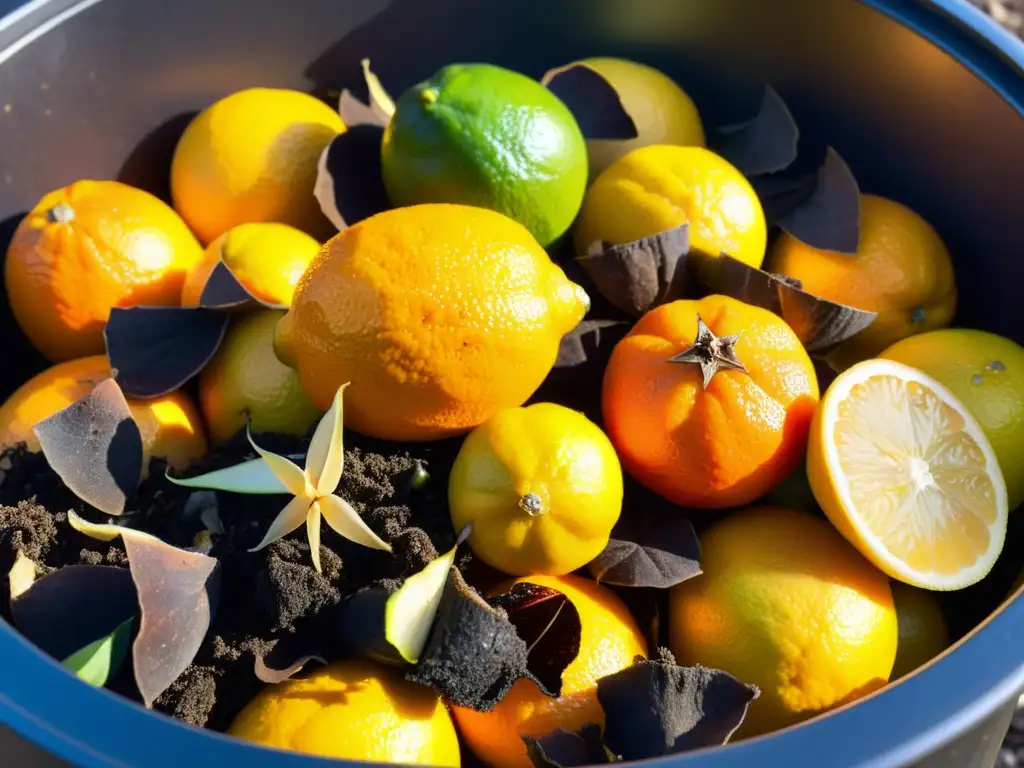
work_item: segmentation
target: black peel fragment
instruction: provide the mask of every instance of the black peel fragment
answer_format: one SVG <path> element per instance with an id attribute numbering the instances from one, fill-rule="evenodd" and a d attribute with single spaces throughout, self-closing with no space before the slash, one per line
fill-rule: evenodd
<path id="1" fill-rule="evenodd" d="M 522 737 L 527 749 L 527 754 L 535 768 L 574 768 L 582 766 L 605 764 L 614 761 L 602 741 L 601 727 L 589 722 L 576 733 L 560 729 L 539 738 L 527 736 Z"/>
<path id="2" fill-rule="evenodd" d="M 600 74 L 583 63 L 576 63 L 547 71 L 540 81 L 569 108 L 576 120 L 585 139 L 592 140 L 630 140 L 638 137 L 637 128 L 632 118 L 625 109 L 615 88 Z"/>
<path id="3" fill-rule="evenodd" d="M 668 518 L 654 514 L 642 508 L 632 508 L 629 513 L 622 515 L 613 530 L 608 545 L 587 567 L 598 583 L 635 588 L 667 589 L 701 573 L 700 560 L 701 546 L 692 524 L 679 509 L 674 516 Z"/>

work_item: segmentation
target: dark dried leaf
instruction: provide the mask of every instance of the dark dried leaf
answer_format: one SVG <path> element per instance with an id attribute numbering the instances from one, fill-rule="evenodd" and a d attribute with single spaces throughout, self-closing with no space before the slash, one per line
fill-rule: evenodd
<path id="1" fill-rule="evenodd" d="M 63 660 L 63 665 L 75 672 L 79 678 L 97 687 L 102 687 L 116 674 L 125 659 L 130 642 L 134 616 L 122 623 L 110 633 L 82 648 Z"/>
<path id="2" fill-rule="evenodd" d="M 457 569 L 451 569 L 431 634 L 417 665 L 406 674 L 408 679 L 434 688 L 454 704 L 483 712 L 489 711 L 504 697 L 518 679 L 527 675 L 528 648 L 504 613 L 491 606 L 467 585 Z"/>
<path id="3" fill-rule="evenodd" d="M 33 428 L 49 465 L 71 490 L 85 502 L 110 515 L 120 515 L 124 510 L 127 499 L 134 495 L 140 479 L 143 461 L 143 448 L 141 435 L 122 392 L 113 379 L 107 379 L 96 386 L 89 394 L 36 424 Z"/>
<path id="4" fill-rule="evenodd" d="M 269 684 L 278 684 L 291 678 L 299 672 L 311 661 L 316 661 L 326 666 L 326 660 L 317 655 L 308 655 L 297 659 L 294 663 L 283 669 L 272 669 L 266 666 L 263 656 L 257 656 L 254 668 L 256 677 L 262 682 Z"/>
<path id="5" fill-rule="evenodd" d="M 541 686 L 555 696 L 560 695 L 564 669 L 576 658 L 580 648 L 581 628 L 579 613 L 571 601 L 562 593 L 552 588 L 527 582 L 519 582 L 507 592 L 490 600 L 491 605 L 502 608 L 528 648 L 528 670 Z"/>
<path id="6" fill-rule="evenodd" d="M 598 681 L 598 699 L 606 715 L 604 741 L 608 748 L 625 760 L 640 760 L 678 753 L 698 748 L 725 744 L 743 721 L 750 703 L 760 695 L 757 688 L 740 682 L 726 672 L 700 667 L 681 667 L 668 660 L 639 660 L 631 666 Z"/>
<path id="7" fill-rule="evenodd" d="M 217 560 L 204 554 L 178 549 L 155 538 L 122 534 L 141 609 L 141 625 L 133 646 L 133 658 L 136 683 L 147 707 L 165 691 L 192 662 L 209 628 L 219 595 L 220 573 Z"/>
<path id="8" fill-rule="evenodd" d="M 815 248 L 855 255 L 858 249 L 860 225 L 860 191 L 856 180 L 846 163 L 834 149 L 829 147 L 824 162 L 817 171 L 814 192 L 810 197 L 778 220 L 778 225 L 795 238 Z"/>
<path id="9" fill-rule="evenodd" d="M 785 103 L 776 91 L 770 87 L 766 87 L 758 114 L 748 122 L 722 128 L 714 149 L 746 176 L 774 173 L 790 166 L 797 158 L 799 135 L 799 128 Z"/>
<path id="10" fill-rule="evenodd" d="M 611 349 L 629 330 L 629 322 L 614 320 L 584 320 L 561 339 L 558 355 L 554 368 L 571 368 L 587 364 L 599 358 L 605 362 L 610 355 Z"/>
<path id="11" fill-rule="evenodd" d="M 631 509 L 623 514 L 616 525 L 609 542 L 600 555 L 587 565 L 596 581 L 618 586 L 666 589 L 700 574 L 700 544 L 691 522 L 681 512 L 668 518 L 639 509 Z"/>
<path id="12" fill-rule="evenodd" d="M 215 266 L 204 287 L 199 302 L 200 306 L 208 309 L 231 310 L 246 310 L 264 307 L 272 309 L 287 309 L 284 305 L 267 302 L 251 294 L 242 284 L 227 265 L 223 261 L 219 261 Z"/>
<path id="13" fill-rule="evenodd" d="M 592 723 L 586 725 L 577 733 L 560 729 L 539 738 L 524 736 L 522 738 L 526 745 L 528 756 L 535 768 L 575 768 L 581 766 L 604 764 L 611 762 L 610 756 L 602 741 L 601 726 Z"/>
<path id="14" fill-rule="evenodd" d="M 360 125 L 366 124 L 378 126 L 382 128 L 386 126 L 389 121 L 384 115 L 380 114 L 369 105 L 361 101 L 351 93 L 347 88 L 340 92 L 339 103 L 339 113 L 347 129 Z"/>
<path id="15" fill-rule="evenodd" d="M 586 255 L 579 257 L 578 261 L 604 297 L 614 306 L 632 316 L 639 317 L 655 306 L 681 297 L 687 286 L 687 258 L 690 252 L 688 223 L 633 242 L 617 245 L 602 243 L 592 244 Z"/>
<path id="16" fill-rule="evenodd" d="M 117 382 L 127 397 L 154 398 L 177 389 L 200 371 L 212 357 L 222 342 L 230 317 L 229 313 L 201 307 L 135 307 L 113 309 L 104 331 L 107 354 Z"/>
<path id="17" fill-rule="evenodd" d="M 324 215 L 341 230 L 390 207 L 381 174 L 380 148 L 384 129 L 379 124 L 363 123 L 349 128 L 333 139 L 320 156 L 314 194 Z"/>
<path id="18" fill-rule="evenodd" d="M 125 621 L 138 614 L 139 608 L 135 585 L 130 571 L 119 567 L 83 564 L 66 566 L 41 577 L 19 597 L 11 601 L 11 613 L 14 625 L 18 631 L 40 649 L 56 659 L 63 660 L 90 643 L 109 634 Z"/>
<path id="19" fill-rule="evenodd" d="M 751 267 L 725 254 L 715 257 L 694 254 L 690 260 L 698 284 L 705 293 L 720 293 L 768 309 L 783 318 L 796 334 L 811 356 L 821 357 L 874 322 L 876 314 L 819 298 L 797 287 L 787 278 Z"/>
<path id="20" fill-rule="evenodd" d="M 617 91 L 605 78 L 589 67 L 579 62 L 547 71 L 540 81 L 565 104 L 573 114 L 585 138 L 589 140 L 629 140 L 638 137 L 637 128 L 632 118 L 625 109 Z"/>

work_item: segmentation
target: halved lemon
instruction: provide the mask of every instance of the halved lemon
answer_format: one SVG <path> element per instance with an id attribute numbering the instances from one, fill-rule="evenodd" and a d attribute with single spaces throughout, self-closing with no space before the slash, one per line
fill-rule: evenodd
<path id="1" fill-rule="evenodd" d="M 875 359 L 856 364 L 835 379 L 820 402 L 810 430 L 807 470 L 809 482 L 818 504 L 841 533 L 884 573 L 902 582 L 932 590 L 955 590 L 971 585 L 989 574 L 1005 542 L 1008 512 L 1007 490 L 995 454 L 977 421 L 948 389 L 922 372 L 894 361 Z"/>

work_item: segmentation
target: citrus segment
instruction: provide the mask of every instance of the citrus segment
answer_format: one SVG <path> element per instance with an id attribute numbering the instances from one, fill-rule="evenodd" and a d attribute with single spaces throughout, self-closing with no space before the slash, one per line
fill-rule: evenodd
<path id="1" fill-rule="evenodd" d="M 919 587 L 940 590 L 959 589 L 980 580 L 991 570 L 1005 539 L 1008 506 L 1006 488 L 994 451 L 974 417 L 945 387 L 918 370 L 888 360 L 871 360 L 854 366 L 835 380 L 823 399 L 812 426 L 808 458 L 808 474 L 816 499 L 839 530 L 881 569 L 894 578 Z"/>

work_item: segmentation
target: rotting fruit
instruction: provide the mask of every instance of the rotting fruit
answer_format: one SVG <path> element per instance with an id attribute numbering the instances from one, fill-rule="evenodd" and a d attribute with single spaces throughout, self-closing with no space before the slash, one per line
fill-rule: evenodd
<path id="1" fill-rule="evenodd" d="M 322 245 L 308 234 L 288 225 L 274 222 L 250 222 L 233 227 L 213 240 L 205 250 L 203 259 L 187 273 L 182 289 L 181 306 L 198 306 L 208 280 L 218 264 L 223 263 L 245 290 L 257 300 L 273 305 L 290 306 L 296 283 Z"/>
<path id="2" fill-rule="evenodd" d="M 918 370 L 890 360 L 874 359 L 856 365 L 839 375 L 823 396 L 810 430 L 807 464 L 809 482 L 819 505 L 837 529 L 880 569 L 893 578 L 921 588 L 937 590 L 963 589 L 989 574 L 1005 543 L 1008 513 L 1007 490 L 995 453 L 978 422 L 958 399 L 940 383 Z"/>
<path id="3" fill-rule="evenodd" d="M 95 355 L 54 365 L 27 381 L 0 406 L 0 451 L 23 442 L 28 450 L 38 452 L 41 445 L 32 430 L 34 425 L 70 405 L 91 392 L 96 385 L 112 376 L 106 355 Z M 143 445 L 143 478 L 147 477 L 150 460 L 154 458 L 165 459 L 172 468 L 181 470 L 205 454 L 207 446 L 201 418 L 190 397 L 185 392 L 177 391 L 158 398 L 146 400 L 127 399 L 132 416 L 140 431 Z"/>
<path id="4" fill-rule="evenodd" d="M 879 357 L 900 362 L 920 370 L 940 382 L 961 401 L 978 421 L 996 454 L 1007 486 L 1008 502 L 1011 512 L 1024 502 L 1024 348 L 1008 338 L 984 331 L 964 328 L 949 328 L 918 334 L 899 341 L 881 352 Z"/>
<path id="5" fill-rule="evenodd" d="M 203 258 L 202 247 L 173 208 L 146 191 L 115 181 L 81 180 L 45 195 L 20 222 L 8 247 L 4 274 L 7 297 L 17 323 L 31 343 L 51 362 L 60 362 L 105 352 L 103 330 L 113 307 L 177 305 L 186 273 Z"/>
<path id="6" fill-rule="evenodd" d="M 532 768 L 521 735 L 542 736 L 561 728 L 574 733 L 587 723 L 604 724 L 604 713 L 597 699 L 596 686 L 599 679 L 630 666 L 637 655 L 646 657 L 648 650 L 644 637 L 625 604 L 609 589 L 587 579 L 571 575 L 556 577 L 539 575 L 520 578 L 496 588 L 492 594 L 503 594 L 515 583 L 528 582 L 550 587 L 564 594 L 578 611 L 581 625 L 580 652 L 563 672 L 561 697 L 547 697 L 533 681 L 523 679 L 516 682 L 506 696 L 489 712 L 478 712 L 467 708 L 453 707 L 453 714 L 460 731 L 472 751 L 491 768 Z"/>
<path id="7" fill-rule="evenodd" d="M 432 77 L 410 88 L 396 100 L 394 112 L 384 134 L 381 151 L 382 177 L 392 204 L 397 207 L 425 203 L 455 203 L 485 207 L 507 215 L 524 225 L 543 247 L 549 247 L 569 229 L 580 207 L 587 180 L 587 156 L 583 135 L 572 113 L 560 99 L 537 81 L 518 72 L 487 64 L 453 64 L 443 68 Z"/>
<path id="8" fill-rule="evenodd" d="M 614 348 L 604 375 L 602 398 L 605 427 L 628 473 L 662 496 L 679 505 L 715 509 L 740 506 L 752 502 L 783 481 L 801 465 L 819 393 L 813 365 L 793 331 L 774 313 L 725 296 L 711 295 L 698 301 L 680 300 L 649 310 Z"/>
<path id="9" fill-rule="evenodd" d="M 888 580 L 843 539 L 826 521 L 807 513 L 774 506 L 745 509 L 714 524 L 701 537 L 703 573 L 671 589 L 669 613 L 670 647 L 680 664 L 697 664 L 726 671 L 761 690 L 734 739 L 750 737 L 796 723 L 875 691 L 887 683 L 897 653 L 898 623 Z"/>
<path id="10" fill-rule="evenodd" d="M 538 403 L 525 407 L 502 410 L 471 432 L 463 443 L 449 476 L 448 496 L 454 531 L 472 525 L 469 543 L 474 553 L 488 564 L 509 575 L 567 574 L 588 563 L 603 550 L 622 507 L 623 481 L 620 464 L 608 436 L 581 413 L 554 403 Z"/>
<path id="11" fill-rule="evenodd" d="M 338 112 L 308 93 L 280 88 L 249 88 L 229 94 L 201 111 L 187 126 L 175 148 L 171 166 L 171 192 L 173 204 L 204 245 L 236 225 L 248 222 L 278 222 L 288 224 L 315 236 L 328 236 L 333 228 L 321 212 L 313 195 L 319 157 L 331 140 L 346 129 Z"/>
<path id="12" fill-rule="evenodd" d="M 758 196 L 748 180 L 724 158 L 703 147 L 652 145 L 633 150 L 617 160 L 598 176 L 587 191 L 574 230 L 574 241 L 577 254 L 581 256 L 604 244 L 621 244 L 651 236 L 689 222 L 690 250 L 713 257 L 723 252 L 752 267 L 760 267 L 764 258 L 767 239 L 767 224 Z"/>
<path id="13" fill-rule="evenodd" d="M 297 369 L 303 387 L 314 403 L 326 410 L 341 383 L 352 381 L 346 397 L 346 425 L 369 436 L 392 440 L 432 440 L 469 431 L 501 409 L 521 405 L 536 391 L 554 364 L 562 336 L 578 324 L 590 305 L 586 293 L 566 276 L 522 225 L 495 211 L 462 205 L 428 204 L 385 211 L 344 230 L 326 244 L 298 283 L 292 307 L 276 327 L 275 348 L 281 360 Z"/>
<path id="14" fill-rule="evenodd" d="M 342 662 L 316 670 L 301 679 L 292 679 L 266 688 L 243 709 L 228 729 L 228 734 L 261 745 L 332 758 L 409 765 L 422 765 L 455 768 L 461 765 L 458 739 L 449 712 L 437 694 L 428 688 L 405 680 L 400 671 L 385 666 L 362 662 Z"/>
<path id="15" fill-rule="evenodd" d="M 838 371 L 875 356 L 888 346 L 907 336 L 949 326 L 957 306 L 957 287 L 950 254 L 936 230 L 918 214 L 903 204 L 876 195 L 862 194 L 860 202 L 860 236 L 856 255 L 814 249 L 785 232 L 781 234 L 772 251 L 769 268 L 773 271 L 799 280 L 804 290 L 835 302 L 878 313 L 872 324 L 829 354 L 829 361 Z"/>

